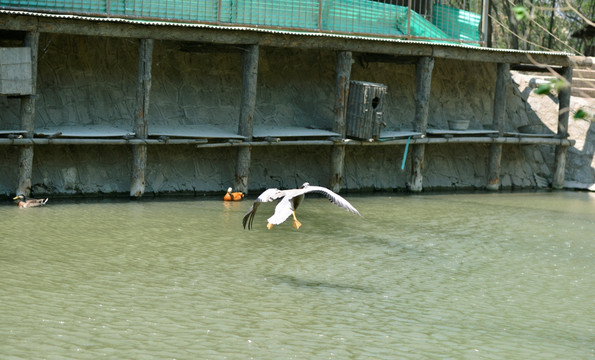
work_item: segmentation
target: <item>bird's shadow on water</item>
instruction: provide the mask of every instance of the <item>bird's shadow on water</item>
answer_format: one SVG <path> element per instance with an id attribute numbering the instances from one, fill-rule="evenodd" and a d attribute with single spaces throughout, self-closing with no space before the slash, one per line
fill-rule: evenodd
<path id="1" fill-rule="evenodd" d="M 266 274 L 264 277 L 276 285 L 288 285 L 295 288 L 311 290 L 317 289 L 320 290 L 330 290 L 351 292 L 353 291 L 369 293 L 375 292 L 375 290 L 371 288 L 348 284 L 343 284 L 339 283 L 315 280 L 309 280 L 289 275 Z"/>

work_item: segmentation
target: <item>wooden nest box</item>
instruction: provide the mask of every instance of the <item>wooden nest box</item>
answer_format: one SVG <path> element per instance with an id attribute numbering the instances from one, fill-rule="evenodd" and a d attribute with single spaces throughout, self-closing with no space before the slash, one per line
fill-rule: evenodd
<path id="1" fill-rule="evenodd" d="M 5 95 L 32 95 L 33 89 L 31 59 L 31 49 L 28 47 L 4 47 L 0 49 L 0 94 Z"/>
<path id="2" fill-rule="evenodd" d="M 380 137 L 380 133 L 385 124 L 382 119 L 384 100 L 388 86 L 381 84 L 359 81 L 350 81 L 349 93 L 346 116 L 346 136 L 359 139 L 368 140 L 376 140 Z"/>

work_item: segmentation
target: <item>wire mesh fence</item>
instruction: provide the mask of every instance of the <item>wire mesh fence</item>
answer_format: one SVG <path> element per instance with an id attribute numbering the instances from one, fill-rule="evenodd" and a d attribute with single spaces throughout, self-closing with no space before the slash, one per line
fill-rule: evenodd
<path id="1" fill-rule="evenodd" d="M 141 20 L 172 21 L 196 23 L 210 23 L 222 25 L 237 25 L 295 30 L 415 39 L 439 42 L 462 43 L 481 45 L 483 41 L 481 26 L 485 0 L 0 0 L 0 9 L 21 9 L 41 12 L 45 11 L 107 17 L 118 17 Z"/>

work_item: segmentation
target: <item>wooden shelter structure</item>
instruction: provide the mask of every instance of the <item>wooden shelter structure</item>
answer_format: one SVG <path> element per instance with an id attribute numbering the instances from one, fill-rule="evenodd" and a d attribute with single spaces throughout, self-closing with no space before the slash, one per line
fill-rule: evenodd
<path id="1" fill-rule="evenodd" d="M 240 25 L 220 22 L 222 10 L 220 1 L 206 2 L 217 6 L 204 10 L 216 20 L 184 19 L 188 12 L 181 9 L 176 19 L 141 8 L 125 9 L 125 16 L 117 16 L 110 7 L 91 11 L 71 8 L 66 10 L 32 5 L 22 6 L 8 0 L 1 0 L 0 5 L 0 33 L 18 44 L 12 51 L 27 51 L 17 63 L 22 69 L 14 73 L 23 89 L 1 91 L 8 83 L 5 78 L 0 78 L 0 92 L 21 98 L 21 129 L 0 129 L 0 146 L 20 146 L 18 193 L 30 194 L 34 150 L 42 146 L 63 145 L 119 145 L 131 147 L 133 156 L 130 195 L 138 198 L 144 193 L 148 146 L 192 145 L 198 148 L 238 148 L 235 163 L 235 190 L 248 192 L 253 149 L 257 147 L 306 146 L 327 146 L 331 148 L 329 186 L 336 191 L 340 191 L 344 172 L 346 147 L 411 146 L 410 191 L 422 191 L 425 148 L 434 144 L 486 144 L 490 146 L 486 187 L 493 190 L 500 189 L 500 166 L 503 144 L 540 144 L 556 146 L 554 188 L 563 187 L 567 147 L 573 143 L 568 139 L 568 108 L 571 89 L 564 89 L 558 94 L 560 111 L 557 134 L 550 136 L 507 132 L 505 128 L 506 90 L 510 70 L 516 68 L 537 70 L 554 69 L 571 82 L 576 59 L 564 53 L 532 52 L 484 48 L 481 39 L 467 40 L 451 37 L 441 40 L 427 32 L 415 38 L 411 33 L 411 23 L 404 34 L 373 34 L 371 30 L 352 27 L 346 30 L 321 29 L 333 17 L 323 18 L 323 7 L 308 8 L 313 20 L 305 20 L 296 15 L 279 17 L 291 23 L 274 22 L 267 18 L 254 25 L 255 18 L 243 19 Z M 64 34 L 132 39 L 138 42 L 138 68 L 134 125 L 133 129 L 61 126 L 45 128 L 35 128 L 37 64 L 40 33 Z M 207 123 L 187 127 L 181 131 L 167 126 L 153 126 L 148 120 L 152 81 L 154 40 L 174 40 L 188 44 L 233 47 L 242 51 L 242 93 L 236 132 L 229 132 Z M 298 127 L 262 127 L 254 124 L 259 74 L 259 52 L 267 48 L 296 49 L 323 49 L 336 51 L 336 73 L 333 110 L 332 130 Z M 346 137 L 346 116 L 351 70 L 355 55 L 362 56 L 398 66 L 405 64 L 415 66 L 415 112 L 413 129 L 406 131 L 383 131 L 378 142 Z M 434 64 L 436 59 L 497 64 L 496 76 L 493 80 L 493 129 L 452 130 L 428 128 L 428 113 Z M 276 2 L 252 0 L 244 5 L 255 7 L 274 4 Z M 10 66 L 9 61 L 0 58 L 0 71 Z M 327 2 L 314 0 L 307 6 L 313 6 Z M 302 3 L 295 3 L 293 9 L 301 9 Z M 292 10 L 292 2 L 282 2 L 287 6 Z M 410 20 L 413 12 L 406 12 Z"/>

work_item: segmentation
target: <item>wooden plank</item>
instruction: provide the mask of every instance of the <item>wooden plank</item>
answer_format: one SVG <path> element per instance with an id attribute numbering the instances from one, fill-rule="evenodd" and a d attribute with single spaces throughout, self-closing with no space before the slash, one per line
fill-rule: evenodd
<path id="1" fill-rule="evenodd" d="M 530 137 L 539 138 L 551 138 L 555 137 L 555 134 L 533 134 L 529 133 L 511 132 L 506 132 L 505 131 L 504 136 L 517 137 L 522 137 L 526 138 Z"/>
<path id="2" fill-rule="evenodd" d="M 23 135 L 27 133 L 27 131 L 21 130 L 0 130 L 0 135 Z"/>
<path id="3" fill-rule="evenodd" d="M 213 125 L 203 124 L 198 125 L 182 125 L 178 126 L 164 125 L 151 125 L 148 129 L 148 137 L 159 137 L 190 138 L 217 139 L 230 139 L 245 140 L 245 137 L 234 132 L 217 127 Z"/>
<path id="4" fill-rule="evenodd" d="M 288 126 L 279 127 L 275 126 L 255 126 L 253 133 L 253 138 L 280 137 L 278 138 L 289 137 L 323 137 L 327 138 L 332 137 L 342 137 L 339 133 L 321 129 L 308 128 L 304 127 Z"/>
<path id="5" fill-rule="evenodd" d="M 74 138 L 101 138 L 134 137 L 135 133 L 129 130 L 120 127 L 116 127 L 108 125 L 66 125 L 62 126 L 56 126 L 37 128 L 34 132 L 36 136 L 51 137 Z"/>
<path id="6" fill-rule="evenodd" d="M 253 136 L 253 122 L 257 91 L 258 68 L 259 60 L 259 45 L 249 45 L 245 50 L 242 57 L 243 81 L 243 86 L 238 133 L 243 136 L 250 142 Z M 248 193 L 248 186 L 251 156 L 251 147 L 242 147 L 238 149 L 235 177 L 235 190 L 241 192 Z"/>
<path id="7" fill-rule="evenodd" d="M 498 131 L 492 130 L 482 130 L 478 129 L 462 130 L 437 129 L 427 129 L 426 135 L 431 136 L 449 136 L 447 135 L 454 136 L 481 136 L 498 135 Z"/>
<path id="8" fill-rule="evenodd" d="M 427 129 L 432 72 L 434 65 L 434 58 L 428 57 L 421 57 L 416 67 L 416 85 L 415 104 L 414 131 L 425 134 Z M 414 144 L 411 153 L 412 164 L 410 184 L 410 191 L 417 192 L 421 192 L 423 188 L 423 177 L 422 172 L 424 165 L 424 160 L 425 144 Z"/>
<path id="9" fill-rule="evenodd" d="M 347 102 L 349 94 L 349 87 L 351 75 L 351 70 L 353 62 L 352 52 L 347 51 L 342 51 L 337 54 L 337 59 L 335 83 L 335 94 L 334 115 L 333 130 L 341 139 L 345 138 L 346 130 L 346 114 Z M 337 144 L 332 147 L 330 158 L 330 167 L 329 188 L 335 192 L 339 192 L 341 188 L 344 171 L 345 146 Z"/>
<path id="10" fill-rule="evenodd" d="M 421 137 L 423 135 L 421 132 L 409 131 L 398 131 L 382 130 L 380 134 L 379 141 L 384 141 L 389 139 L 408 138 L 408 137 L 417 138 Z"/>
<path id="11" fill-rule="evenodd" d="M 141 39 L 139 42 L 138 65 L 138 72 L 136 98 L 136 105 L 134 127 L 134 132 L 137 139 L 146 139 L 148 135 L 148 125 L 147 121 L 149 106 L 149 98 L 151 86 L 151 74 L 153 47 L 154 42 L 153 39 Z M 137 198 L 141 197 L 144 193 L 145 189 L 145 174 L 147 162 L 147 147 L 143 144 L 132 146 L 132 156 L 133 154 L 130 196 Z"/>

